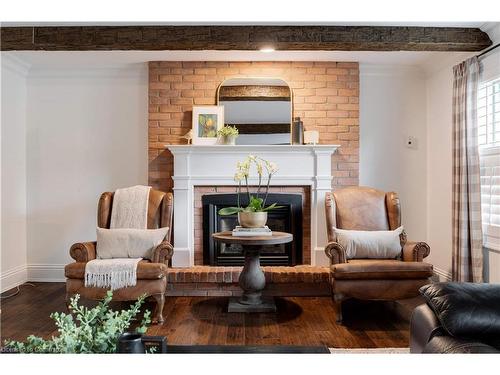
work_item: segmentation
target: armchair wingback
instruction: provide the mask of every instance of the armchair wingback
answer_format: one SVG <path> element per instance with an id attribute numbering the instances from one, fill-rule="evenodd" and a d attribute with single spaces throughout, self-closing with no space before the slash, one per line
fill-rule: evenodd
<path id="1" fill-rule="evenodd" d="M 154 229 L 167 226 L 169 230 L 166 239 L 154 249 L 151 261 L 147 260 L 140 261 L 137 268 L 137 282 L 136 286 L 115 290 L 113 294 L 113 300 L 123 301 L 134 300 L 144 294 L 151 296 L 157 301 L 156 310 L 153 316 L 153 322 L 163 322 L 162 312 L 164 303 L 164 295 L 166 290 L 168 265 L 173 254 L 173 248 L 170 242 L 172 230 L 173 204 L 173 194 L 151 189 L 149 195 L 147 229 Z M 75 261 L 65 267 L 67 301 L 73 294 L 79 294 L 85 298 L 96 300 L 102 299 L 108 290 L 104 288 L 86 287 L 84 282 L 85 264 L 89 261 L 96 258 L 96 241 L 74 243 L 70 249 L 70 255 Z M 99 198 L 97 213 L 97 226 L 103 228 L 109 228 L 110 224 L 114 192 L 105 192 Z"/>
<path id="2" fill-rule="evenodd" d="M 401 299 L 417 296 L 419 287 L 428 283 L 428 279 L 432 274 L 432 265 L 421 262 L 430 254 L 430 247 L 424 242 L 408 242 L 404 231 L 400 236 L 401 248 L 401 256 L 397 259 L 347 259 L 346 251 L 341 244 L 336 241 L 334 228 L 350 230 L 375 231 L 384 230 L 393 230 L 401 226 L 401 211 L 400 202 L 396 192 L 385 192 L 367 187 L 347 187 L 327 194 L 325 205 L 328 243 L 325 248 L 325 252 L 330 260 L 330 278 L 333 296 L 337 312 L 337 321 L 342 322 L 342 301 L 351 297 L 362 299 L 381 300 L 392 300 Z M 398 287 L 393 287 L 396 282 Z"/>

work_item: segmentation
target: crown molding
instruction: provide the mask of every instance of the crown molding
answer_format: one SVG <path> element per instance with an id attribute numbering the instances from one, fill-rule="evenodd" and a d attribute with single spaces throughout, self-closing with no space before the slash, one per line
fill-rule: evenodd
<path id="1" fill-rule="evenodd" d="M 433 59 L 428 61 L 424 64 L 422 66 L 426 78 L 430 77 L 436 73 L 446 68 L 449 69 L 451 75 L 451 68 L 455 65 L 477 54 L 478 53 L 472 52 L 458 52 L 445 57 L 445 58 L 441 59 L 437 60 L 438 59 Z"/>
<path id="2" fill-rule="evenodd" d="M 487 22 L 480 26 L 481 30 L 488 34 L 489 38 L 491 39 L 494 44 L 500 43 L 500 22 Z"/>
<path id="3" fill-rule="evenodd" d="M 414 65 L 399 65 L 377 64 L 368 64 L 360 63 L 359 68 L 360 76 L 397 76 L 410 75 L 423 76 L 424 72 L 420 66 Z"/>
<path id="4" fill-rule="evenodd" d="M 2 69 L 6 69 L 10 71 L 23 77 L 27 76 L 31 67 L 28 63 L 16 56 L 11 53 L 7 52 L 1 52 L 0 55 L 1 65 Z"/>
<path id="5" fill-rule="evenodd" d="M 148 66 L 148 62 L 143 63 L 121 64 L 99 67 L 68 67 L 68 66 L 36 67 L 31 68 L 29 72 L 29 78 L 38 79 L 50 78 L 53 79 L 80 79 L 84 78 L 91 79 L 123 79 L 142 80 L 146 77 L 147 81 Z"/>

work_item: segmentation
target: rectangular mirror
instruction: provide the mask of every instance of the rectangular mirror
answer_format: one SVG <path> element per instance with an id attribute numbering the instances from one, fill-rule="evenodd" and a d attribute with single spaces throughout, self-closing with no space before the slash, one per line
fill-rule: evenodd
<path id="1" fill-rule="evenodd" d="M 281 79 L 273 78 L 231 78 L 222 82 L 217 91 L 217 103 L 224 106 L 224 124 L 238 127 L 239 135 L 235 144 L 246 145 L 268 145 L 291 144 L 292 100 L 292 92 L 287 82 Z"/>

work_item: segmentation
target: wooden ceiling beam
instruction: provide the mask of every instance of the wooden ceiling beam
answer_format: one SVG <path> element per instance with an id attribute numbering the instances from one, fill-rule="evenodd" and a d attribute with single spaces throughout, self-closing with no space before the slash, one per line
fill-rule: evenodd
<path id="1" fill-rule="evenodd" d="M 2 27 L 0 31 L 0 47 L 2 51 L 24 50 L 69 51 L 128 50 L 257 50 L 271 45 L 275 50 L 374 51 L 479 51 L 493 44 L 486 33 L 477 28 L 364 26 L 75 26 L 53 27 L 41 27 Z"/>

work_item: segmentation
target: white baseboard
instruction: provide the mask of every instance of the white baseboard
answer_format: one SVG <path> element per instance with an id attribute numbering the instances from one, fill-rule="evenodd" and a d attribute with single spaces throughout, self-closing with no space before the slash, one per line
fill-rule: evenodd
<path id="1" fill-rule="evenodd" d="M 451 281 L 452 279 L 452 275 L 450 272 L 446 271 L 443 270 L 437 267 L 434 267 L 434 274 L 438 276 L 439 277 L 439 281 Z"/>
<path id="2" fill-rule="evenodd" d="M 29 264 L 27 268 L 28 281 L 41 282 L 65 282 L 64 269 L 65 265 L 61 264 Z"/>
<path id="3" fill-rule="evenodd" d="M 28 280 L 27 271 L 27 265 L 20 265 L 4 272 L 2 272 L 0 280 L 0 294 L 8 290 L 16 287 L 24 283 Z"/>

